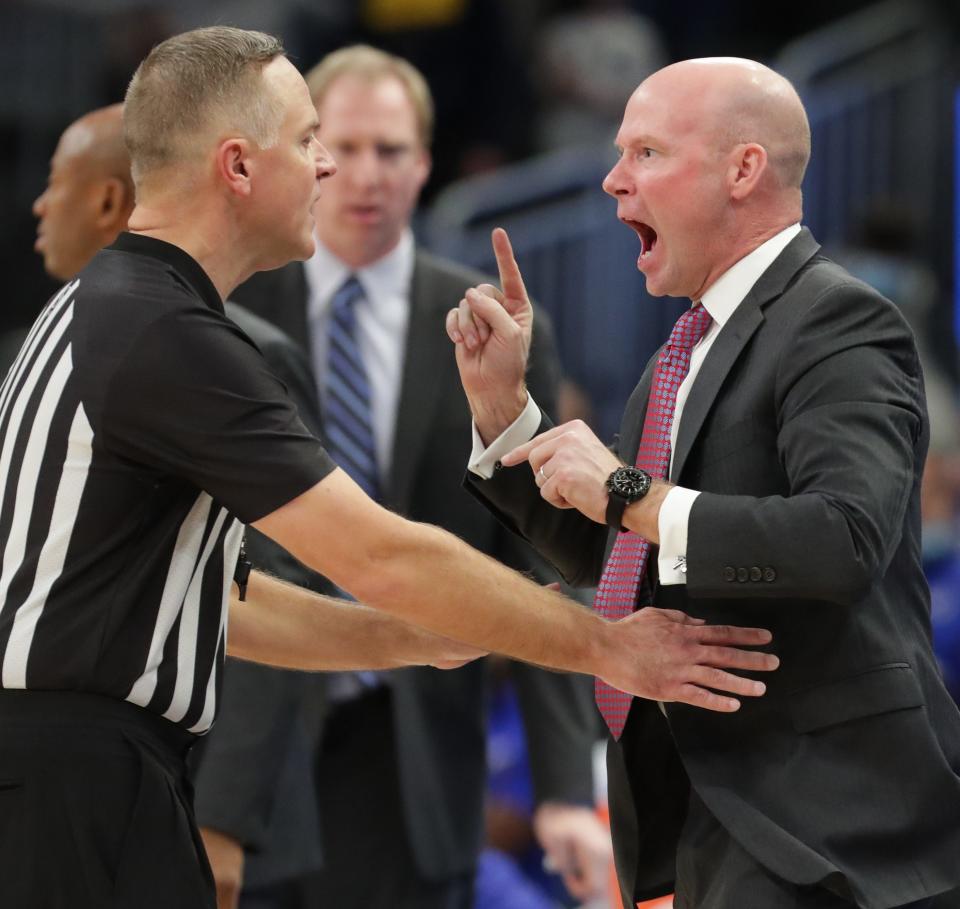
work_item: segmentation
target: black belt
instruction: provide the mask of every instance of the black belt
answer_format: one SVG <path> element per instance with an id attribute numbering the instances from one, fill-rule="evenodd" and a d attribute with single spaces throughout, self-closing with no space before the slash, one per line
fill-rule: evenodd
<path id="1" fill-rule="evenodd" d="M 129 702 L 106 696 L 81 692 L 13 689 L 0 689 L 0 724 L 11 723 L 49 727 L 54 725 L 64 728 L 106 727 L 135 733 L 148 741 L 175 766 L 182 763 L 197 739 L 196 735 L 159 715 Z"/>

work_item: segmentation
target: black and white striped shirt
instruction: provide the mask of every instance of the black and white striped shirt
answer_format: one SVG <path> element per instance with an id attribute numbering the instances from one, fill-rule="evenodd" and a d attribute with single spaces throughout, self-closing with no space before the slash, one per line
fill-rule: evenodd
<path id="1" fill-rule="evenodd" d="M 313 486 L 335 467 L 317 440 L 304 428 L 286 394 L 249 338 L 225 317 L 218 293 L 200 266 L 178 247 L 147 237 L 124 234 L 50 301 L 36 323 L 0 390 L 0 687 L 94 692 L 131 701 L 199 734 L 213 722 L 225 647 L 226 604 L 244 524 L 259 519 Z"/>

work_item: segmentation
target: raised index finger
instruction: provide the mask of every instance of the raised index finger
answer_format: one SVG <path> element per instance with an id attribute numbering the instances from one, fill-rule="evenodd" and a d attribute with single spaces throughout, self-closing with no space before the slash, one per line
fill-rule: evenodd
<path id="1" fill-rule="evenodd" d="M 492 243 L 497 262 L 502 290 L 507 298 L 518 299 L 526 299 L 527 296 L 522 276 L 515 258 L 507 232 L 502 228 L 495 228 L 492 233 Z"/>

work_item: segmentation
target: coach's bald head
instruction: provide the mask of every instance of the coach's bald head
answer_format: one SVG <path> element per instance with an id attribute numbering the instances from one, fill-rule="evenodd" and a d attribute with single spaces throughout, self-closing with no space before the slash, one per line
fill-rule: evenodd
<path id="1" fill-rule="evenodd" d="M 617 139 L 622 156 L 604 182 L 604 188 L 618 200 L 618 216 L 638 233 L 642 247 L 638 267 L 645 273 L 649 292 L 698 299 L 724 271 L 766 240 L 802 217 L 801 184 L 810 153 L 810 131 L 803 105 L 789 81 L 760 63 L 736 58 L 707 58 L 679 62 L 655 72 L 639 86 L 629 100 Z"/>

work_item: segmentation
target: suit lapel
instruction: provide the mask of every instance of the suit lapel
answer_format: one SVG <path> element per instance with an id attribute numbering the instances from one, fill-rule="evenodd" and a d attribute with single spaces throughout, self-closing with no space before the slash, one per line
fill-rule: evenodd
<path id="1" fill-rule="evenodd" d="M 281 268 L 255 274 L 243 285 L 238 288 L 232 298 L 274 325 L 286 334 L 310 355 L 310 345 L 308 327 L 309 294 L 304 263 L 295 261 Z"/>
<path id="2" fill-rule="evenodd" d="M 440 395 L 443 371 L 437 367 L 443 362 L 449 344 L 443 325 L 445 302 L 440 296 L 428 266 L 418 252 L 415 260 L 410 297 L 410 314 L 407 335 L 401 388 L 393 446 L 388 496 L 392 507 L 403 509 L 410 498 L 412 480 L 424 445 L 429 444 L 428 428 L 433 418 Z"/>
<path id="3" fill-rule="evenodd" d="M 804 229 L 788 245 L 768 269 L 764 272 L 724 326 L 706 356 L 683 408 L 670 477 L 674 481 L 681 476 L 686 460 L 725 379 L 746 345 L 764 319 L 762 309 L 765 304 L 782 294 L 787 284 L 807 261 L 818 251 L 819 247 L 808 230 Z"/>
<path id="4" fill-rule="evenodd" d="M 676 482 L 675 478 L 680 476 L 687 457 L 725 378 L 750 338 L 763 321 L 761 310 L 756 304 L 748 306 L 749 295 L 740 305 L 723 328 L 707 354 L 683 407 L 671 469 L 671 481 Z"/>

